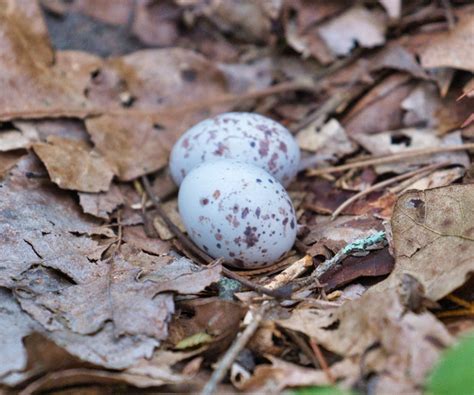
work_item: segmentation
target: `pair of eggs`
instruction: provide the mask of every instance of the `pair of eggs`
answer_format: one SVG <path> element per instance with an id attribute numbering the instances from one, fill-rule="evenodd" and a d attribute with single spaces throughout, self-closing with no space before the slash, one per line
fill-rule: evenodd
<path id="1" fill-rule="evenodd" d="M 270 119 L 257 114 L 236 112 L 223 114 L 199 123 L 182 135 L 173 148 L 170 159 L 170 170 L 172 178 L 180 188 L 178 199 L 178 207 L 184 225 L 191 239 L 201 248 L 214 258 L 223 257 L 227 263 L 235 267 L 248 269 L 268 265 L 283 257 L 293 246 L 296 236 L 296 218 L 294 208 L 285 188 L 297 174 L 300 157 L 299 147 L 291 134 L 285 127 Z"/>

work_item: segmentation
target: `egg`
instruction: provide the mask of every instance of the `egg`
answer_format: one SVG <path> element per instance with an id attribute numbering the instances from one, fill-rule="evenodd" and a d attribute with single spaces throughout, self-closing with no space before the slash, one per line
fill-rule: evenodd
<path id="1" fill-rule="evenodd" d="M 266 170 L 284 185 L 287 186 L 297 174 L 300 157 L 300 149 L 290 132 L 282 125 L 268 118 L 258 114 L 242 112 L 229 112 L 200 122 L 183 134 L 173 147 L 170 158 L 170 172 L 175 183 L 179 186 L 184 178 L 194 167 L 203 162 L 226 158 L 253 164 Z"/>
<path id="2" fill-rule="evenodd" d="M 204 163 L 195 168 L 186 176 L 181 185 L 178 197 L 178 206 L 181 218 L 190 238 L 202 249 L 214 258 L 223 257 L 227 263 L 235 267 L 248 269 L 266 266 L 282 258 L 293 246 L 296 236 L 296 218 L 292 203 L 284 187 L 272 176 L 264 170 L 256 166 L 234 160 L 218 160 Z"/>

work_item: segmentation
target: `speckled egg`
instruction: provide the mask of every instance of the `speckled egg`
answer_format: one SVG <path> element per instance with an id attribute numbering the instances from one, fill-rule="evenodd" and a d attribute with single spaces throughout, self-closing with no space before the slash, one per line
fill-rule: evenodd
<path id="1" fill-rule="evenodd" d="M 179 186 L 187 174 L 200 163 L 223 158 L 234 159 L 253 164 L 264 169 L 286 186 L 290 183 L 297 173 L 300 157 L 299 147 L 290 132 L 280 124 L 268 118 L 258 114 L 241 112 L 229 112 L 200 122 L 183 134 L 173 147 L 170 158 L 170 171 L 173 179 Z"/>
<path id="2" fill-rule="evenodd" d="M 275 178 L 259 167 L 233 160 L 218 160 L 204 163 L 192 170 L 182 182 L 178 198 L 178 205 L 181 218 L 190 237 L 199 247 L 215 258 L 224 257 L 225 261 L 235 267 L 249 269 L 264 266 L 273 263 L 284 256 L 293 246 L 296 236 L 296 218 L 292 203 L 285 189 Z"/>

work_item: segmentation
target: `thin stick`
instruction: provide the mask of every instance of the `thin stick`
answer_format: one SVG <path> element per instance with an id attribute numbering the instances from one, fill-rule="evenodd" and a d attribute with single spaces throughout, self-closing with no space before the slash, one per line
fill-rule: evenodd
<path id="1" fill-rule="evenodd" d="M 269 306 L 269 303 L 263 303 L 253 316 L 253 319 L 238 338 L 234 342 L 219 362 L 210 379 L 206 384 L 201 392 L 201 395 L 210 395 L 214 393 L 218 384 L 221 382 L 232 364 L 235 360 L 240 352 L 246 345 L 258 328 L 264 317 L 265 313 Z"/>
<path id="2" fill-rule="evenodd" d="M 314 354 L 316 357 L 322 369 L 325 373 L 328 380 L 331 384 L 335 384 L 335 379 L 330 370 L 327 362 L 320 348 L 315 339 L 311 338 L 310 340 L 310 344 Z"/>
<path id="3" fill-rule="evenodd" d="M 373 157 L 369 159 L 337 166 L 328 167 L 319 169 L 314 169 L 308 170 L 307 175 L 310 176 L 315 176 L 343 171 L 357 168 L 361 168 L 369 166 L 376 165 L 398 162 L 406 159 L 421 156 L 427 156 L 441 153 L 454 152 L 468 150 L 474 150 L 474 143 L 469 143 L 461 145 L 441 147 L 437 147 L 421 149 L 411 150 L 391 155 L 387 155 L 382 157 Z"/>
<path id="4" fill-rule="evenodd" d="M 161 205 L 160 201 L 153 192 L 147 176 L 142 176 L 142 180 L 146 193 L 152 201 L 158 214 L 163 220 L 170 230 L 178 239 L 186 249 L 190 251 L 208 264 L 211 264 L 215 260 L 200 249 L 187 237 L 181 231 L 170 219 Z M 288 298 L 291 294 L 291 290 L 286 288 L 276 289 L 272 290 L 251 281 L 239 275 L 224 267 L 223 266 L 222 271 L 224 275 L 241 283 L 245 286 L 259 293 L 280 299 Z"/>
<path id="5" fill-rule="evenodd" d="M 353 203 L 362 197 L 367 195 L 375 191 L 395 183 L 412 177 L 421 173 L 426 173 L 431 171 L 445 166 L 449 164 L 449 162 L 445 162 L 441 164 L 435 164 L 424 167 L 389 179 L 375 184 L 351 197 L 341 204 L 332 214 L 331 219 L 334 220 L 339 214 Z"/>

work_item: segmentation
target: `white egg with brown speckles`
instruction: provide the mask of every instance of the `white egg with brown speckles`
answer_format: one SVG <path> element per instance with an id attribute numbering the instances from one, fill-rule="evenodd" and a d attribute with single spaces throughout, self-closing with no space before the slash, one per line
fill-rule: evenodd
<path id="1" fill-rule="evenodd" d="M 227 263 L 235 267 L 248 269 L 266 266 L 280 260 L 292 247 L 296 237 L 296 219 L 293 205 L 285 189 L 275 178 L 259 167 L 233 160 L 219 160 L 204 163 L 193 169 L 182 182 L 178 198 L 178 205 L 181 218 L 190 237 L 198 246 L 214 258 L 223 257 Z"/>
<path id="2" fill-rule="evenodd" d="M 207 161 L 219 159 L 234 159 L 253 164 L 264 169 L 286 186 L 293 180 L 297 173 L 300 159 L 300 149 L 290 132 L 282 125 L 268 118 L 258 114 L 242 112 L 232 112 L 222 114 L 198 123 L 183 134 L 173 147 L 170 158 L 170 169 L 171 175 L 176 184 L 180 185 L 185 176 L 197 165 Z"/>

